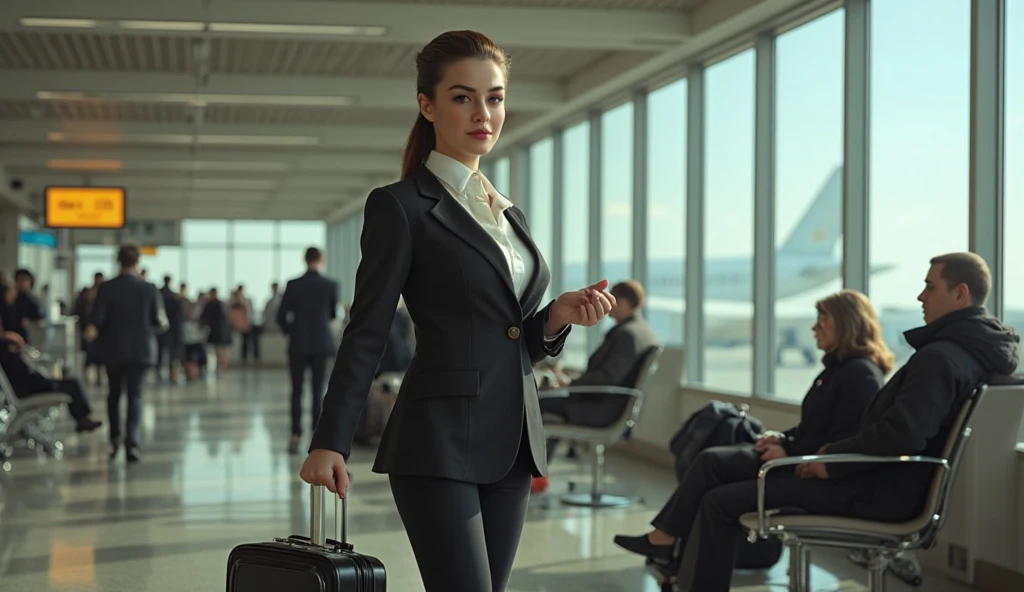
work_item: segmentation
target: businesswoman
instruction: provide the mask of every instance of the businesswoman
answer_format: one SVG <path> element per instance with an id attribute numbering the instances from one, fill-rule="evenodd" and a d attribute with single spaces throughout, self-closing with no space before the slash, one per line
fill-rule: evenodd
<path id="1" fill-rule="evenodd" d="M 482 34 L 459 30 L 439 35 L 417 55 L 419 114 L 404 152 L 401 182 L 373 190 L 367 200 L 353 303 L 307 458 L 300 473 L 303 480 L 343 493 L 348 484 L 346 465 L 354 432 L 387 340 L 400 293 L 416 328 L 416 348 L 381 440 L 373 471 L 388 474 L 395 502 L 406 529 L 427 591 L 499 592 L 505 589 L 525 518 L 532 476 L 546 475 L 545 442 L 532 364 L 560 352 L 571 325 L 594 326 L 611 310 L 615 299 L 606 292 L 608 281 L 562 295 L 543 307 L 541 302 L 551 274 L 531 237 L 524 215 L 479 172 L 479 159 L 493 148 L 504 122 L 508 64 L 504 52 Z"/>
<path id="2" fill-rule="evenodd" d="M 861 293 L 851 290 L 843 290 L 816 302 L 817 320 L 813 328 L 817 347 L 823 351 L 824 370 L 816 377 L 802 403 L 800 424 L 785 432 L 764 434 L 756 444 L 708 448 L 701 453 L 683 477 L 673 496 L 651 523 L 656 528 L 644 536 L 615 536 L 614 542 L 629 551 L 650 557 L 658 562 L 669 563 L 673 558 L 673 546 L 677 537 L 687 539 L 705 494 L 721 485 L 755 479 L 762 463 L 778 458 L 816 454 L 822 446 L 848 437 L 857 432 L 868 404 L 884 384 L 884 377 L 893 367 L 895 357 L 883 341 L 879 322 L 870 301 Z"/>

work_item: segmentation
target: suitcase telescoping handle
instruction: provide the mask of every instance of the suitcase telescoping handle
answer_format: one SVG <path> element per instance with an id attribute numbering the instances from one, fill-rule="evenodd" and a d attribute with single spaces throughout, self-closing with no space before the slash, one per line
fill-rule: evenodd
<path id="1" fill-rule="evenodd" d="M 311 503 L 311 517 L 310 540 L 313 545 L 327 547 L 327 539 L 325 529 L 325 495 L 326 487 L 322 485 L 311 485 L 310 497 Z M 339 508 L 339 496 L 334 494 L 334 506 L 335 526 L 334 539 L 344 545 L 347 544 L 347 498 L 340 498 L 340 512 Z"/>

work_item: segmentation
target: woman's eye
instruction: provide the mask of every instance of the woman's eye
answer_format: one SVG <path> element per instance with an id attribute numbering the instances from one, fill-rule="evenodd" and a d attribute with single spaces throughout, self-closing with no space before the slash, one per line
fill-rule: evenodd
<path id="1" fill-rule="evenodd" d="M 491 96 L 489 100 L 494 103 L 499 103 L 503 101 L 505 97 L 499 96 Z"/>
<path id="2" fill-rule="evenodd" d="M 465 95 L 461 95 L 454 97 L 453 101 L 460 102 L 464 102 L 469 100 L 469 97 Z"/>

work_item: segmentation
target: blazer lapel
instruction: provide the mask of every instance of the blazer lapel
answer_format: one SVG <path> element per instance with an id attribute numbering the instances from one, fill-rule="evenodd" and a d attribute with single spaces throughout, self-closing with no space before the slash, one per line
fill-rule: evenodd
<path id="1" fill-rule="evenodd" d="M 482 255 L 495 269 L 513 296 L 515 292 L 508 264 L 502 252 L 494 240 L 471 215 L 444 187 L 428 169 L 421 167 L 416 174 L 416 181 L 421 194 L 426 197 L 438 201 L 431 210 L 431 214 L 453 233 Z"/>
<path id="2" fill-rule="evenodd" d="M 522 302 L 524 310 L 531 310 L 535 302 L 539 305 L 540 298 L 544 295 L 540 280 L 547 271 L 542 255 L 532 238 L 523 220 L 520 219 L 521 213 L 516 208 L 510 208 L 505 211 L 505 216 L 514 230 L 533 255 L 535 263 L 534 272 L 529 280 L 523 295 Z"/>

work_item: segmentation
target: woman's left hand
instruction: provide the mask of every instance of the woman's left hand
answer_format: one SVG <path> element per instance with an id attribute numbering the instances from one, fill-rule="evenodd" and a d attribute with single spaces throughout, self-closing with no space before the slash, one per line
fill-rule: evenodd
<path id="1" fill-rule="evenodd" d="M 776 459 L 783 458 L 787 456 L 785 449 L 780 444 L 768 444 L 761 457 L 762 462 L 767 462 Z"/>
<path id="2" fill-rule="evenodd" d="M 608 286 L 608 280 L 602 280 L 588 288 L 564 293 L 552 304 L 549 315 L 548 328 L 548 333 L 553 334 L 570 324 L 585 326 L 592 326 L 597 324 L 614 308 L 616 301 L 615 297 L 605 291 Z"/>

